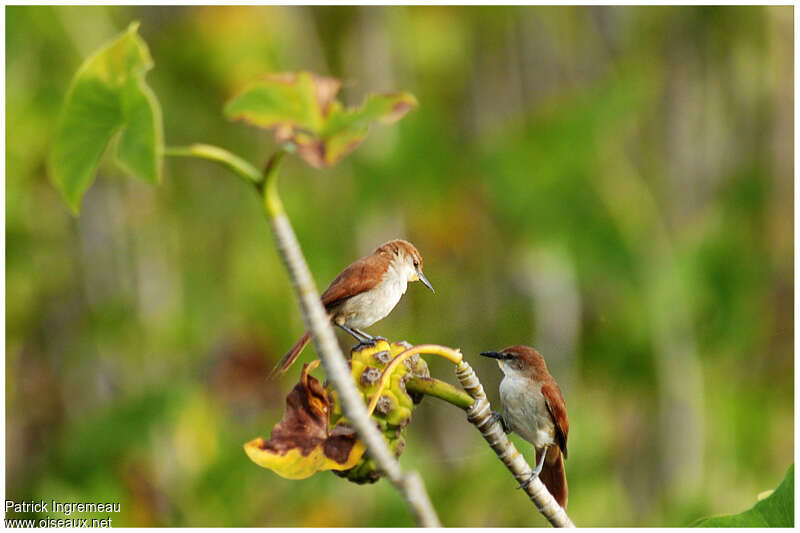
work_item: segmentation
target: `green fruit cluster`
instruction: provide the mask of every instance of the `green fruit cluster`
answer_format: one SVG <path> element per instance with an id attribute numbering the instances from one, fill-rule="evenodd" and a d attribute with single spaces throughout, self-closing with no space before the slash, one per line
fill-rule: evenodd
<path id="1" fill-rule="evenodd" d="M 409 422 L 414 405 L 421 400 L 421 396 L 413 397 L 406 391 L 405 383 L 412 377 L 430 377 L 426 361 L 416 354 L 405 360 L 394 369 L 386 385 L 381 392 L 372 417 L 382 432 L 392 452 L 398 457 L 402 452 L 405 444 L 405 430 Z M 404 341 L 391 343 L 379 338 L 374 343 L 359 345 L 352 349 L 349 364 L 352 377 L 366 405 L 370 404 L 379 387 L 383 371 L 393 359 L 412 346 Z M 338 475 L 356 483 L 373 483 L 382 476 L 373 460 L 366 453 L 356 466 L 346 471 L 333 471 Z M 327 383 L 326 388 L 331 405 L 330 426 L 334 426 L 344 418 L 336 391 Z"/>

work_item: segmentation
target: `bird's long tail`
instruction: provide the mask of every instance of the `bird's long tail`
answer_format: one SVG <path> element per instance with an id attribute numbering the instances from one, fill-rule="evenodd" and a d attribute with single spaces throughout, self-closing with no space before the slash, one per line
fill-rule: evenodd
<path id="1" fill-rule="evenodd" d="M 308 343 L 310 339 L 310 332 L 305 332 L 276 365 L 270 374 L 270 378 L 280 374 L 284 374 L 291 366 L 298 357 L 304 348 Z"/>
<path id="2" fill-rule="evenodd" d="M 557 446 L 552 446 L 547 449 L 547 456 L 539 476 L 540 479 L 559 504 L 566 509 L 568 492 L 567 483 L 561 451 Z M 537 452 L 537 462 L 539 456 Z"/>

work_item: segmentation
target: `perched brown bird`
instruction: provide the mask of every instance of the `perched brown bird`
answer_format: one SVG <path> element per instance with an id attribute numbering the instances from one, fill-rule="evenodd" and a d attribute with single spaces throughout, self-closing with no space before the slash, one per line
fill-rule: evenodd
<path id="1" fill-rule="evenodd" d="M 520 485 L 525 488 L 537 475 L 562 507 L 567 508 L 567 483 L 562 458 L 567 459 L 567 440 L 569 428 L 564 400 L 558 385 L 547 369 L 544 359 L 535 349 L 526 346 L 514 345 L 499 351 L 482 352 L 481 355 L 496 359 L 504 375 L 499 387 L 500 397 L 503 407 L 503 414 L 494 413 L 495 417 L 501 421 L 506 432 L 515 432 L 535 447 L 537 464 L 530 479 Z"/>
<path id="2" fill-rule="evenodd" d="M 377 248 L 373 253 L 358 260 L 347 267 L 335 278 L 320 297 L 333 323 L 352 335 L 360 342 L 369 342 L 375 339 L 360 329 L 370 326 L 388 315 L 393 309 L 406 291 L 408 282 L 420 281 L 435 293 L 433 287 L 423 274 L 422 258 L 416 248 L 409 242 L 400 239 L 387 242 Z M 297 358 L 310 339 L 310 334 L 306 331 L 275 367 L 274 372 L 285 373 Z"/>

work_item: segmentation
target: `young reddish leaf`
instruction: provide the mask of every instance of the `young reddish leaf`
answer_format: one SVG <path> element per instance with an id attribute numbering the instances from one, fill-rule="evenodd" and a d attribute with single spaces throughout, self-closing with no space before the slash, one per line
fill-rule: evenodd
<path id="1" fill-rule="evenodd" d="M 244 121 L 257 126 L 273 130 L 278 143 L 291 143 L 295 145 L 300 156 L 313 167 L 320 168 L 331 166 L 361 143 L 366 136 L 369 127 L 373 122 L 392 123 L 418 105 L 414 96 L 408 93 L 377 94 L 368 96 L 361 108 L 345 108 L 334 98 L 340 87 L 339 80 L 306 72 L 267 75 L 247 85 L 242 92 L 227 103 L 224 113 L 231 119 Z"/>
<path id="2" fill-rule="evenodd" d="M 269 74 L 247 85 L 241 93 L 226 104 L 225 115 L 234 120 L 242 120 L 264 128 L 274 128 L 277 133 L 290 137 L 290 130 L 304 131 L 316 134 L 320 131 L 325 121 L 324 117 L 340 85 L 339 81 L 333 78 L 319 76 L 306 72 L 286 73 Z"/>
<path id="3" fill-rule="evenodd" d="M 318 381 L 308 373 L 317 366 L 317 362 L 303 366 L 300 380 L 286 398 L 286 410 L 283 418 L 273 429 L 269 441 L 259 437 L 245 444 L 243 448 L 252 461 L 261 466 L 272 470 L 282 477 L 289 479 L 304 479 L 322 470 L 347 470 L 359 462 L 366 448 L 357 438 L 353 430 L 344 424 L 340 424 L 329 430 L 330 403 L 326 392 Z"/>
<path id="4" fill-rule="evenodd" d="M 157 99 L 144 80 L 146 72 L 152 68 L 153 63 L 147 46 L 137 33 L 138 23 L 132 23 L 125 33 L 99 50 L 85 61 L 76 73 L 65 101 L 48 163 L 52 180 L 74 212 L 79 210 L 81 198 L 92 182 L 100 158 L 114 135 L 120 133 L 117 155 L 117 161 L 127 172 L 154 184 L 160 180 L 163 139 L 161 113 Z"/>

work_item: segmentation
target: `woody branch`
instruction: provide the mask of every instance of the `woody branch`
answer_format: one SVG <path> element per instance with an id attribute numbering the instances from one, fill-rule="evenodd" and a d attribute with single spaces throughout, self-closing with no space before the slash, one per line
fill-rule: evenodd
<path id="1" fill-rule="evenodd" d="M 386 443 L 382 435 L 373 422 L 351 378 L 345 357 L 340 348 L 297 239 L 277 193 L 277 170 L 285 151 L 279 151 L 270 159 L 264 172 L 264 180 L 257 185 L 263 196 L 265 209 L 268 215 L 281 257 L 288 272 L 302 312 L 303 320 L 322 363 L 327 376 L 338 392 L 344 413 L 365 445 L 371 458 L 377 463 L 380 469 L 402 495 L 419 525 L 427 527 L 440 527 L 440 523 L 428 496 L 421 478 L 416 472 L 404 473 Z"/>

